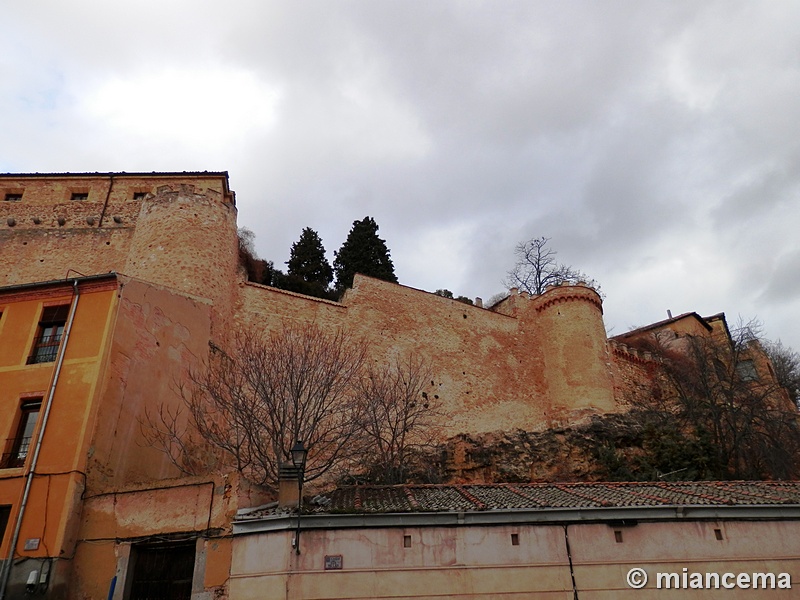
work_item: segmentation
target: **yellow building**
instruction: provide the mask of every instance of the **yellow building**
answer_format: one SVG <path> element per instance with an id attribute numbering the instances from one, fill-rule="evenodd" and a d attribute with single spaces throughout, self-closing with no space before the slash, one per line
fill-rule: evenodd
<path id="1" fill-rule="evenodd" d="M 84 489 L 89 436 L 95 416 L 109 341 L 109 332 L 116 307 L 117 282 L 115 276 L 95 276 L 47 284 L 10 286 L 0 289 L 0 402 L 4 408 L 0 416 L 0 431 L 5 439 L 0 475 L 0 503 L 2 507 L 3 542 L 0 548 L 3 558 L 3 578 L 8 578 L 10 557 L 26 559 L 16 562 L 13 575 L 15 584 L 32 577 L 33 587 L 48 586 L 50 580 L 64 580 L 66 563 L 49 559 L 74 555 L 77 520 L 73 516 L 81 511 L 81 495 Z"/>
<path id="2" fill-rule="evenodd" d="M 25 590 L 53 598 L 106 597 L 120 569 L 127 583 L 114 597 L 146 597 L 146 586 L 176 581 L 171 598 L 187 597 L 191 593 L 196 561 L 210 566 L 198 573 L 197 585 L 203 589 L 224 586 L 228 578 L 230 546 L 224 537 L 241 490 L 237 477 L 182 477 L 162 452 L 147 446 L 139 428 L 147 410 L 176 401 L 170 388 L 192 356 L 205 352 L 210 333 L 210 304 L 114 273 L 0 288 L 0 398 L 5 445 L 0 472 L 3 578 L 8 580 L 5 598 L 21 598 Z M 259 499 L 246 489 L 242 492 L 248 504 Z M 157 566 L 168 560 L 169 570 Z"/>

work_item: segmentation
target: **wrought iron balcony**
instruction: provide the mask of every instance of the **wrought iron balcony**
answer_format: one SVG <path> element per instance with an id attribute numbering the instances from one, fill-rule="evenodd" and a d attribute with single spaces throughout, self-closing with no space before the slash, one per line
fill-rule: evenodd
<path id="1" fill-rule="evenodd" d="M 11 448 L 10 452 L 4 453 L 0 459 L 0 469 L 18 468 L 23 466 L 27 457 L 31 443 L 32 437 L 28 436 L 29 437 L 13 438 L 7 440 L 6 448 Z"/>
<path id="2" fill-rule="evenodd" d="M 27 364 L 35 364 L 46 363 L 55 361 L 62 335 L 60 332 L 56 334 L 41 336 L 36 342 L 33 348 L 32 352 L 27 361 Z"/>

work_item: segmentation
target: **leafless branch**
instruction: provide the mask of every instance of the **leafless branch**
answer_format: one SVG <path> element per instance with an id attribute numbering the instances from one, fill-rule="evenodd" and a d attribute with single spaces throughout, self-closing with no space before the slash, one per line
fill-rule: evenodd
<path id="1" fill-rule="evenodd" d="M 232 466 L 257 483 L 275 483 L 280 465 L 291 461 L 290 449 L 297 440 L 302 440 L 308 450 L 305 480 L 318 478 L 338 465 L 348 462 L 360 453 L 361 406 L 352 396 L 366 356 L 366 343 L 340 330 L 329 333 L 314 325 L 285 324 L 281 329 L 262 335 L 251 332 L 237 335 L 230 350 L 214 349 L 207 362 L 192 369 L 186 382 L 177 388 L 186 414 L 186 425 L 181 429 L 179 419 L 163 409 L 156 418 L 149 418 L 153 438 L 174 455 L 179 453 L 188 433 L 193 433 L 207 444 L 224 452 Z"/>
<path id="2" fill-rule="evenodd" d="M 504 283 L 509 287 L 516 287 L 535 295 L 541 294 L 550 286 L 583 281 L 599 289 L 595 282 L 580 271 L 558 262 L 556 258 L 557 252 L 549 246 L 550 238 L 540 237 L 521 242 L 515 247 L 516 264 L 508 273 Z"/>
<path id="3" fill-rule="evenodd" d="M 662 335 L 652 338 L 648 349 L 659 355 L 661 368 L 654 380 L 653 393 L 639 398 L 638 409 L 672 423 L 683 432 L 708 439 L 718 471 L 714 476 L 740 478 L 781 478 L 797 476 L 800 453 L 797 408 L 791 403 L 771 370 L 769 360 L 758 339 L 760 329 L 757 321 L 739 322 L 729 333 L 719 331 L 709 335 Z"/>
<path id="4" fill-rule="evenodd" d="M 364 462 L 371 480 L 382 483 L 399 483 L 405 481 L 410 472 L 417 466 L 414 462 L 422 450 L 432 446 L 438 432 L 437 426 L 441 421 L 440 403 L 437 395 L 424 391 L 432 377 L 430 364 L 417 355 L 412 354 L 396 358 L 384 366 L 370 365 L 360 382 L 358 390 L 364 421 L 364 430 L 369 446 Z"/>

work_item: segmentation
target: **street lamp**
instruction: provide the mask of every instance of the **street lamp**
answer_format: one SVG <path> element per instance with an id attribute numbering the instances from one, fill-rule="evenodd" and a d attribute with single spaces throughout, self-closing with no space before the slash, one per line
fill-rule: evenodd
<path id="1" fill-rule="evenodd" d="M 307 451 L 302 440 L 297 440 L 290 451 L 292 459 L 293 465 L 303 473 L 305 467 L 305 463 L 307 455 Z"/>
<path id="2" fill-rule="evenodd" d="M 297 526 L 295 538 L 295 546 L 296 554 L 300 554 L 299 540 L 300 534 L 300 521 L 302 506 L 302 490 L 304 479 L 305 464 L 308 451 L 305 447 L 302 440 L 297 440 L 294 445 L 290 450 L 292 462 L 296 470 L 298 479 L 298 495 L 297 518 Z"/>

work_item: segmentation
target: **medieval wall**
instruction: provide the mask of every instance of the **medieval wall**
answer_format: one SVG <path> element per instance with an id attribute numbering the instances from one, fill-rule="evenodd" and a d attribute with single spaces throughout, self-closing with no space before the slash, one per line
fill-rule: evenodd
<path id="1" fill-rule="evenodd" d="M 615 409 L 612 381 L 607 366 L 608 361 L 599 295 L 591 288 L 570 286 L 555 289 L 536 299 L 520 293 L 508 302 L 504 314 L 476 307 L 419 290 L 359 275 L 339 304 L 250 284 L 241 284 L 237 320 L 239 328 L 279 328 L 282 321 L 314 322 L 323 327 L 343 327 L 369 340 L 372 358 L 376 363 L 411 354 L 419 355 L 432 365 L 432 381 L 425 393 L 441 402 L 447 424 L 445 434 L 451 435 L 464 431 L 479 432 L 513 428 L 536 429 L 581 417 L 585 413 Z"/>
<path id="2" fill-rule="evenodd" d="M 579 419 L 589 413 L 616 409 L 599 295 L 585 285 L 554 288 L 537 298 L 514 293 L 497 313 L 400 285 L 359 276 L 340 303 L 313 299 L 244 282 L 237 263 L 236 212 L 225 174 L 180 174 L 126 175 L 0 176 L 0 285 L 64 278 L 77 272 L 86 275 L 112 270 L 210 302 L 210 338 L 223 345 L 231 333 L 241 328 L 278 327 L 283 320 L 318 323 L 323 326 L 344 327 L 370 340 L 373 360 L 381 362 L 398 355 L 417 354 L 430 361 L 434 373 L 427 394 L 440 400 L 448 418 L 447 434 L 517 428 L 538 429 Z"/>
<path id="3" fill-rule="evenodd" d="M 143 202 L 123 272 L 128 275 L 199 297 L 209 299 L 215 307 L 215 324 L 220 333 L 226 329 L 224 325 L 233 308 L 233 295 L 238 274 L 238 242 L 236 232 L 236 209 L 231 203 L 227 203 L 222 190 L 202 186 L 195 182 L 159 186 L 154 196 Z"/>
<path id="4" fill-rule="evenodd" d="M 227 174 L 179 174 L 142 175 L 114 174 L 0 176 L 0 286 L 53 280 L 115 271 L 212 300 L 217 307 L 220 320 L 231 311 L 233 289 L 238 275 L 235 200 L 227 185 Z"/>

